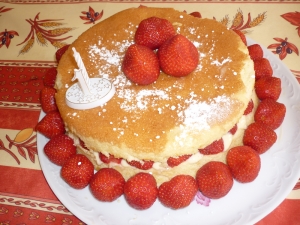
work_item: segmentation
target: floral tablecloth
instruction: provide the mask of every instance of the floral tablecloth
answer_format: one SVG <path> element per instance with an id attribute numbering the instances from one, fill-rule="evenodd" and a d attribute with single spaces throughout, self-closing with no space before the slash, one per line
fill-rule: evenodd
<path id="1" fill-rule="evenodd" d="M 243 32 L 250 38 L 256 41 L 273 52 L 289 68 L 300 83 L 300 1 L 296 0 L 218 0 L 186 1 L 180 0 L 174 1 L 162 0 L 158 1 L 126 0 L 119 1 L 67 0 L 0 0 L 0 221 L 0 225 L 25 224 L 84 224 L 67 209 L 53 193 L 45 179 L 39 163 L 37 152 L 37 140 L 34 128 L 38 121 L 41 109 L 39 101 L 39 93 L 43 86 L 42 78 L 50 68 L 56 66 L 55 51 L 59 48 L 74 41 L 78 35 L 90 27 L 117 12 L 126 8 L 143 6 L 156 7 L 171 7 L 204 18 L 210 18 L 221 22 L 231 29 L 237 29 Z M 273 212 L 257 223 L 257 225 L 277 224 L 284 225 L 300 224 L 300 180 L 287 197 Z M 286 43 L 284 49 L 282 43 Z"/>

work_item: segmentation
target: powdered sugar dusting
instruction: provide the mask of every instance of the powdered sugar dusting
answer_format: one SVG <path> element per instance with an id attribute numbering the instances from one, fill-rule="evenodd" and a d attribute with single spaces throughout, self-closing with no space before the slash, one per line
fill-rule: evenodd
<path id="1" fill-rule="evenodd" d="M 203 102 L 195 100 L 193 97 L 185 101 L 190 104 L 189 105 L 185 110 L 179 113 L 179 117 L 183 122 L 183 124 L 192 129 L 195 130 L 209 129 L 210 128 L 209 121 L 213 118 L 217 120 L 221 120 L 222 119 L 220 115 L 229 114 L 230 112 L 231 107 L 232 103 L 230 99 L 227 96 L 223 95 L 215 98 L 208 104 L 207 102 Z"/>
<path id="2" fill-rule="evenodd" d="M 169 96 L 167 92 L 162 90 L 142 90 L 137 93 L 132 90 L 126 89 L 122 89 L 118 92 L 118 96 L 124 99 L 124 102 L 120 105 L 121 109 L 122 109 L 126 111 L 132 111 L 137 109 L 141 110 L 145 110 L 149 107 L 155 107 L 158 105 L 158 101 L 163 99 L 168 101 L 169 97 Z M 153 101 L 149 101 L 149 97 L 153 99 Z"/>

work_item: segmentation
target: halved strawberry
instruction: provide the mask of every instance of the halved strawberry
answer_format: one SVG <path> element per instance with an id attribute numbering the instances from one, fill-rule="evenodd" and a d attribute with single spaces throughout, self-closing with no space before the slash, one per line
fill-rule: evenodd
<path id="1" fill-rule="evenodd" d="M 263 58 L 263 51 L 260 45 L 258 44 L 255 44 L 251 45 L 247 47 L 248 49 L 249 54 L 251 59 L 254 60 L 260 59 Z"/>
<path id="2" fill-rule="evenodd" d="M 260 154 L 261 154 L 265 152 L 276 142 L 277 138 L 277 134 L 270 128 L 260 123 L 255 122 L 251 124 L 250 124 L 245 131 L 243 139 L 243 144 L 247 146 L 249 146 L 255 150 Z"/>
<path id="3" fill-rule="evenodd" d="M 188 159 L 188 157 L 189 159 L 191 155 L 181 155 L 183 156 L 175 157 L 169 157 L 167 161 L 167 163 L 170 167 L 174 167 L 177 166 Z"/>
<path id="4" fill-rule="evenodd" d="M 36 130 L 45 136 L 51 139 L 53 137 L 59 134 L 64 134 L 65 132 L 65 128 L 64 123 L 58 111 L 52 111 L 48 113 L 47 113 L 43 119 L 39 122 L 38 123 L 35 128 Z"/>
<path id="5" fill-rule="evenodd" d="M 50 87 L 54 87 L 57 74 L 57 69 L 55 67 L 51 67 L 53 68 L 48 69 L 43 79 L 43 82 L 44 86 Z"/>
<path id="6" fill-rule="evenodd" d="M 46 113 L 47 113 L 51 111 L 56 111 L 58 110 L 55 99 L 56 89 L 55 89 L 52 87 L 45 87 L 41 90 L 40 95 L 40 99 L 42 110 Z"/>
<path id="7" fill-rule="evenodd" d="M 65 45 L 65 46 L 57 50 L 55 55 L 56 57 L 57 62 L 59 62 L 62 56 L 66 51 L 70 45 Z"/>
<path id="8" fill-rule="evenodd" d="M 61 170 L 61 176 L 65 181 L 67 183 L 72 187 L 76 189 L 82 189 L 88 185 L 91 179 L 94 174 L 94 166 L 86 156 L 80 154 L 76 154 L 66 161 Z"/>
<path id="9" fill-rule="evenodd" d="M 248 104 L 246 109 L 245 110 L 243 115 L 247 115 L 251 113 L 253 111 L 254 105 L 253 100 L 251 99 Z"/>
<path id="10" fill-rule="evenodd" d="M 286 109 L 285 105 L 276 101 L 272 99 L 265 99 L 260 102 L 254 115 L 255 122 L 259 122 L 269 127 L 274 130 L 278 128 L 282 123 L 284 119 L 286 111 Z"/>
<path id="11" fill-rule="evenodd" d="M 49 140 L 46 144 L 44 148 L 44 151 L 49 160 L 54 163 L 61 166 L 70 158 L 74 155 L 76 154 L 76 146 L 74 145 L 74 141 L 68 136 L 64 134 L 60 134 L 55 136 Z"/>
<path id="12" fill-rule="evenodd" d="M 238 146 L 230 149 L 226 157 L 226 162 L 231 172 L 234 179 L 242 183 L 252 182 L 258 175 L 260 168 L 261 164 L 260 157 L 257 151 L 248 146 Z"/>
<path id="13" fill-rule="evenodd" d="M 225 196 L 231 189 L 233 185 L 233 178 L 228 166 L 222 162 L 214 161 L 210 161 L 200 168 L 197 172 L 196 177 L 196 181 L 199 189 L 202 194 L 207 197 L 213 199 L 218 199 Z"/>
<path id="14" fill-rule="evenodd" d="M 115 158 L 113 155 L 109 154 L 109 157 L 108 157 L 102 153 L 100 151 L 99 156 L 101 161 L 108 164 L 111 162 L 113 162 L 119 164 L 121 163 L 122 159 L 120 158 Z"/>
<path id="15" fill-rule="evenodd" d="M 156 17 L 150 17 L 140 22 L 135 34 L 135 43 L 141 45 L 143 45 L 153 50 L 158 48 L 167 40 L 176 34 L 175 30 L 172 25 L 168 20 Z"/>
<path id="16" fill-rule="evenodd" d="M 242 41 L 245 45 L 247 45 L 247 41 L 245 35 L 242 31 L 238 30 L 233 30 L 235 33 L 239 35 Z"/>
<path id="17" fill-rule="evenodd" d="M 192 176 L 188 175 L 178 175 L 174 177 L 169 181 L 164 183 L 160 185 L 158 194 L 158 198 L 162 204 L 169 208 L 176 209 L 183 208 L 189 205 L 194 198 L 197 192 L 198 188 L 195 180 Z"/>
<path id="18" fill-rule="evenodd" d="M 147 161 L 145 160 L 142 162 L 135 160 L 131 160 L 133 161 L 127 161 L 128 164 L 142 170 L 146 170 L 151 169 L 154 163 L 153 161 Z"/>
<path id="19" fill-rule="evenodd" d="M 255 91 L 257 95 L 257 97 L 261 100 L 265 100 L 263 99 L 270 98 L 275 100 L 279 100 L 278 99 L 281 93 L 281 79 L 276 77 L 263 77 L 261 78 L 255 82 Z"/>
<path id="20" fill-rule="evenodd" d="M 237 128 L 237 124 L 235 124 L 234 127 L 232 127 L 229 131 L 233 136 L 236 132 L 238 127 Z"/>
<path id="21" fill-rule="evenodd" d="M 186 76 L 195 70 L 198 65 L 199 61 L 199 54 L 197 49 L 192 42 L 188 40 L 185 36 L 178 34 L 169 39 L 161 45 L 157 52 L 161 69 L 165 73 L 177 77 Z"/>
<path id="22" fill-rule="evenodd" d="M 136 209 L 141 210 L 147 209 L 151 207 L 155 201 L 157 197 L 158 193 L 158 190 L 155 179 L 152 174 L 140 172 L 135 175 L 134 176 L 129 178 L 125 184 L 124 189 L 124 195 L 127 202 L 130 206 Z"/>
<path id="23" fill-rule="evenodd" d="M 268 59 L 264 58 L 260 58 L 262 59 L 253 60 L 254 64 L 255 75 L 255 79 L 257 80 L 263 77 L 271 77 L 273 74 L 273 70 Z"/>
<path id="24" fill-rule="evenodd" d="M 210 155 L 219 153 L 223 151 L 224 151 L 224 142 L 222 138 L 220 139 L 215 141 L 211 143 L 211 144 L 204 148 L 203 149 L 199 149 L 199 152 L 204 155 Z"/>
<path id="25" fill-rule="evenodd" d="M 158 59 L 155 53 L 149 48 L 141 45 L 133 44 L 126 51 L 122 66 L 122 69 L 127 78 L 133 82 L 140 85 L 147 85 L 155 82 L 158 78 L 160 71 Z"/>
<path id="26" fill-rule="evenodd" d="M 111 202 L 115 200 L 123 194 L 124 190 L 125 180 L 121 174 L 121 173 L 116 170 L 112 168 L 102 168 L 95 174 L 93 176 L 89 184 L 89 185 L 91 192 L 95 198 L 101 201 L 107 202 Z"/>

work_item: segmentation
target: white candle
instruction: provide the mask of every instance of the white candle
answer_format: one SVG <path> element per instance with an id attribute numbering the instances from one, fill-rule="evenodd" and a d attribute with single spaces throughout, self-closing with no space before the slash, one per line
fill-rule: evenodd
<path id="1" fill-rule="evenodd" d="M 78 79 L 78 81 L 82 90 L 84 94 L 89 94 L 90 92 L 90 80 L 87 72 L 81 57 L 79 53 L 78 53 L 74 47 L 72 49 L 74 53 L 73 55 L 77 64 L 79 68 L 78 71 L 76 68 L 74 71 L 74 76 L 72 80 L 73 81 L 76 79 Z"/>

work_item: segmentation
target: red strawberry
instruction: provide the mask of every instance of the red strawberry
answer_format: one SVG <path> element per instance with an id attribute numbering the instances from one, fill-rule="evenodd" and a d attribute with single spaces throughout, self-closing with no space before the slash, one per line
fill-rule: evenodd
<path id="1" fill-rule="evenodd" d="M 268 98 L 270 98 L 276 100 L 278 99 L 281 93 L 281 79 L 276 77 L 263 77 L 261 78 L 255 82 L 255 90 L 258 97 L 261 100 Z"/>
<path id="2" fill-rule="evenodd" d="M 227 164 L 231 172 L 234 179 L 242 183 L 252 182 L 258 175 L 261 165 L 260 156 L 255 150 L 248 146 L 236 146 L 238 147 L 231 148 L 228 152 L 226 159 Z"/>
<path id="3" fill-rule="evenodd" d="M 152 161 L 143 161 L 143 163 L 140 162 L 136 160 L 131 160 L 133 161 L 127 161 L 128 164 L 142 170 L 147 170 L 152 168 L 154 162 Z"/>
<path id="4" fill-rule="evenodd" d="M 243 144 L 252 148 L 258 152 L 260 154 L 264 153 L 265 152 L 275 143 L 277 139 L 277 135 L 276 134 L 273 130 L 266 126 L 260 123 L 251 123 L 245 131 L 243 139 Z"/>
<path id="5" fill-rule="evenodd" d="M 91 192 L 95 198 L 101 201 L 107 202 L 111 202 L 115 200 L 122 195 L 124 190 L 125 180 L 121 174 L 121 173 L 114 169 L 110 168 L 103 168 L 98 171 L 92 178 L 89 185 Z"/>
<path id="6" fill-rule="evenodd" d="M 224 149 L 224 142 L 222 138 L 213 142 L 209 145 L 206 147 L 202 149 L 199 149 L 199 151 L 201 154 L 208 155 L 216 154 L 222 152 Z"/>
<path id="7" fill-rule="evenodd" d="M 50 87 L 54 87 L 55 82 L 57 74 L 57 69 L 55 67 L 51 67 L 53 68 L 48 69 L 43 79 L 43 82 L 44 86 Z"/>
<path id="8" fill-rule="evenodd" d="M 235 124 L 234 127 L 229 130 L 229 132 L 233 135 L 236 133 L 237 129 L 237 124 Z"/>
<path id="9" fill-rule="evenodd" d="M 119 164 L 121 163 L 122 159 L 120 158 L 116 158 L 112 155 L 110 153 L 108 158 L 107 156 L 100 152 L 99 155 L 101 161 L 108 164 L 108 163 L 113 162 Z"/>
<path id="10" fill-rule="evenodd" d="M 197 49 L 192 42 L 182 35 L 178 34 L 169 39 L 165 42 L 163 44 L 159 49 L 157 53 L 162 71 L 167 74 L 177 77 L 185 76 L 189 74 L 196 69 L 199 62 L 199 54 Z"/>
<path id="11" fill-rule="evenodd" d="M 248 49 L 250 57 L 253 60 L 255 60 L 263 58 L 263 51 L 260 45 L 258 44 L 255 44 L 248 46 Z"/>
<path id="12" fill-rule="evenodd" d="M 127 77 L 129 79 L 133 82 L 140 85 L 147 85 L 155 82 L 158 78 L 160 71 L 158 59 L 155 53 L 149 48 L 141 45 L 133 44 L 127 49 L 122 66 L 122 70 Z"/>
<path id="13" fill-rule="evenodd" d="M 80 146 L 86 150 L 89 150 L 85 144 L 80 138 L 79 141 Z"/>
<path id="14" fill-rule="evenodd" d="M 41 90 L 40 95 L 40 99 L 42 110 L 46 113 L 47 113 L 51 111 L 56 111 L 58 110 L 55 99 L 56 89 L 55 89 L 52 87 L 45 87 Z"/>
<path id="15" fill-rule="evenodd" d="M 65 133 L 65 129 L 63 121 L 58 111 L 52 111 L 48 113 L 47 113 L 43 119 L 39 122 L 38 123 L 35 128 L 37 131 L 41 133 L 45 136 L 51 139 L 53 137 L 59 134 L 61 134 Z"/>
<path id="16" fill-rule="evenodd" d="M 254 103 L 253 103 L 252 99 L 251 99 L 248 104 L 246 109 L 245 110 L 243 115 L 247 115 L 251 113 L 254 107 Z"/>
<path id="17" fill-rule="evenodd" d="M 260 102 L 254 115 L 254 120 L 263 124 L 269 127 L 274 130 L 278 128 L 282 123 L 284 119 L 286 111 L 286 109 L 285 105 L 276 101 L 272 99 L 265 99 Z"/>
<path id="18" fill-rule="evenodd" d="M 65 181 L 67 183 L 72 187 L 76 189 L 82 189 L 88 185 L 91 179 L 94 174 L 94 166 L 86 156 L 80 154 L 76 154 L 66 161 L 61 170 L 61 176 Z"/>
<path id="19" fill-rule="evenodd" d="M 176 34 L 176 33 L 172 25 L 168 20 L 160 18 L 155 17 L 151 17 L 141 21 L 141 22 L 138 27 L 135 34 L 135 43 L 141 45 L 143 45 L 153 50 L 158 48 L 167 40 Z"/>
<path id="20" fill-rule="evenodd" d="M 245 36 L 243 32 L 239 30 L 233 30 L 235 33 L 239 35 L 242 41 L 245 45 L 247 45 L 247 41 Z"/>
<path id="21" fill-rule="evenodd" d="M 174 167 L 177 166 L 188 159 L 191 155 L 184 155 L 180 156 L 175 158 L 176 157 L 169 157 L 167 161 L 167 163 L 170 167 Z"/>
<path id="22" fill-rule="evenodd" d="M 151 174 L 147 173 L 140 172 L 132 177 L 128 179 L 129 180 L 125 183 L 124 190 L 124 194 L 125 198 L 130 206 L 136 209 L 142 210 L 147 209 L 152 206 L 156 199 L 158 194 L 158 191 L 155 178 Z"/>
<path id="23" fill-rule="evenodd" d="M 171 180 L 160 185 L 158 194 L 158 198 L 161 202 L 164 205 L 173 209 L 176 209 L 183 208 L 189 205 L 194 198 L 198 190 L 198 188 L 195 180 L 192 176 L 188 175 L 178 175 L 174 177 Z"/>
<path id="24" fill-rule="evenodd" d="M 264 58 L 263 58 L 252 61 L 254 62 L 255 78 L 257 80 L 263 77 L 271 77 L 273 74 L 273 70 L 268 59 Z"/>
<path id="25" fill-rule="evenodd" d="M 55 54 L 57 62 L 59 62 L 62 56 L 66 51 L 70 45 L 66 45 L 56 51 L 56 54 Z"/>
<path id="26" fill-rule="evenodd" d="M 44 148 L 45 155 L 46 154 L 50 161 L 56 164 L 61 166 L 70 158 L 74 155 L 76 154 L 76 146 L 74 145 L 74 141 L 68 136 L 64 134 L 60 134 L 55 136 L 48 141 Z"/>
<path id="27" fill-rule="evenodd" d="M 207 197 L 213 199 L 218 199 L 225 196 L 231 189 L 233 185 L 233 178 L 229 169 L 227 165 L 222 162 L 214 161 L 210 161 L 200 168 L 197 172 L 196 177 L 196 181 L 199 189 L 202 194 Z"/>

